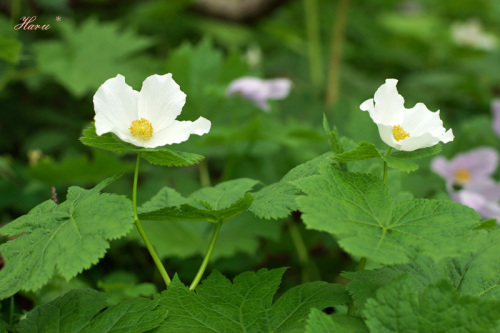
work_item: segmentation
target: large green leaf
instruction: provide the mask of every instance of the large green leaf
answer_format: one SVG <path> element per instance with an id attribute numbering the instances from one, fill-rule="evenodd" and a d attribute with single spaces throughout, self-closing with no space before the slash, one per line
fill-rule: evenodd
<path id="1" fill-rule="evenodd" d="M 93 124 L 83 131 L 80 141 L 86 145 L 114 152 L 123 153 L 128 152 L 141 153 L 141 157 L 153 164 L 168 166 L 186 166 L 195 164 L 202 160 L 204 156 L 185 152 L 174 151 L 165 147 L 149 148 L 138 147 L 120 140 L 117 136 L 112 133 L 107 133 L 100 136 L 97 135 Z"/>
<path id="2" fill-rule="evenodd" d="M 450 332 L 497 332 L 500 328 L 500 300 L 493 300 L 459 294 L 448 281 L 442 280 L 421 290 L 417 289 L 414 282 L 408 275 L 404 275 L 377 291 L 376 296 L 368 300 L 364 312 L 366 319 L 366 324 L 372 332 L 406 332 L 410 333 L 417 332 L 433 333 Z"/>
<path id="3" fill-rule="evenodd" d="M 352 316 L 342 315 L 336 315 L 330 316 L 323 312 L 317 309 L 313 308 L 309 316 L 307 323 L 306 329 L 305 333 L 330 333 L 334 332 L 351 333 L 364 333 L 368 332 L 368 330 L 364 323 L 360 318 Z"/>
<path id="4" fill-rule="evenodd" d="M 250 211 L 257 216 L 261 218 L 272 219 L 277 219 L 286 217 L 293 211 L 298 209 L 295 199 L 301 192 L 297 186 L 292 182 L 294 181 L 318 174 L 318 169 L 321 164 L 325 163 L 329 165 L 332 165 L 330 158 L 335 155 L 332 153 L 326 153 L 316 158 L 292 169 L 278 182 L 264 187 L 258 191 L 252 194 L 254 198 Z"/>
<path id="5" fill-rule="evenodd" d="M 105 294 L 89 289 L 75 289 L 47 304 L 36 307 L 27 314 L 26 318 L 22 320 L 16 328 L 18 333 L 35 333 L 40 332 L 63 333 L 73 332 L 86 333 L 136 333 L 145 332 L 155 328 L 167 317 L 167 310 L 159 305 L 157 301 L 144 298 L 137 298 L 124 301 L 103 311 L 106 306 L 106 298 Z"/>
<path id="6" fill-rule="evenodd" d="M 196 293 L 191 291 L 175 277 L 169 288 L 158 297 L 160 304 L 166 307 L 169 312 L 167 319 L 155 332 L 185 332 L 188 326 L 191 333 L 202 332 L 290 332 L 296 329 L 303 329 L 310 309 L 314 307 L 321 309 L 349 302 L 349 298 L 342 285 L 319 282 L 307 283 L 288 290 L 280 298 L 273 302 L 274 296 L 280 284 L 284 269 L 273 270 L 261 269 L 257 273 L 251 272 L 243 273 L 234 278 L 233 283 L 218 272 L 214 272 L 196 288 Z"/>
<path id="7" fill-rule="evenodd" d="M 98 184 L 94 189 L 88 190 L 77 187 L 70 187 L 68 191 L 67 200 L 58 205 L 51 200 L 46 201 L 32 209 L 29 213 L 11 222 L 0 229 L 0 234 L 16 238 L 0 245 L 0 251 L 5 261 L 5 265 L 0 272 L 0 298 L 11 296 L 21 289 L 26 290 L 35 290 L 41 287 L 53 276 L 56 271 L 67 280 L 94 264 L 104 256 L 109 245 L 109 241 L 126 235 L 133 225 L 133 213 L 131 203 L 126 197 L 112 194 L 99 194 L 101 190 L 114 179 L 108 179 Z"/>
<path id="8" fill-rule="evenodd" d="M 485 298 L 500 299 L 500 266 L 496 263 L 500 262 L 500 230 L 497 229 L 489 233 L 483 232 L 470 241 L 478 245 L 478 249 L 474 252 L 467 253 L 457 258 L 443 260 L 438 264 L 428 257 L 421 256 L 411 262 L 406 264 L 389 266 L 374 270 L 358 272 L 344 272 L 343 276 L 352 280 L 347 286 L 348 291 L 352 294 L 357 306 L 361 309 L 368 298 L 373 296 L 378 288 L 382 287 L 395 278 L 405 273 L 409 274 L 417 289 L 422 289 L 432 283 L 436 283 L 441 279 L 445 279 L 451 282 L 454 288 L 460 293 Z"/>
<path id="9" fill-rule="evenodd" d="M 131 61 L 131 55 L 144 50 L 153 44 L 150 39 L 138 36 L 128 29 L 123 29 L 114 23 L 100 23 L 94 18 L 90 18 L 77 27 L 68 19 L 57 23 L 57 31 L 61 31 L 61 40 L 39 41 L 34 46 L 34 51 L 39 68 L 44 72 L 55 76 L 56 80 L 71 92 L 74 96 L 80 97 L 87 93 L 95 92 L 100 85 L 110 78 L 120 73 L 126 76 L 128 82 L 139 83 L 150 72 L 157 71 L 150 66 L 155 61 L 143 62 L 142 67 Z"/>
<path id="10" fill-rule="evenodd" d="M 330 232 L 338 238 L 340 246 L 351 254 L 366 257 L 377 262 L 387 264 L 404 263 L 420 254 L 425 254 L 436 260 L 458 256 L 474 249 L 477 244 L 467 242 L 474 229 L 480 224 L 480 216 L 473 210 L 456 202 L 419 199 L 407 201 L 395 202 L 379 178 L 364 174 L 341 172 L 327 165 L 321 165 L 319 174 L 295 182 L 307 196 L 301 196 L 297 200 L 300 209 L 303 213 L 302 217 L 308 228 Z"/>

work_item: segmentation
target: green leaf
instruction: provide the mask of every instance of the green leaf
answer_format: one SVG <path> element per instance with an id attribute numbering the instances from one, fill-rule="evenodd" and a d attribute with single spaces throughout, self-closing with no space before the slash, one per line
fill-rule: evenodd
<path id="1" fill-rule="evenodd" d="M 376 177 L 364 174 L 344 173 L 324 164 L 320 168 L 320 175 L 310 177 L 294 182 L 308 196 L 301 196 L 297 200 L 300 209 L 303 213 L 302 218 L 308 228 L 330 232 L 338 238 L 340 246 L 351 254 L 364 257 L 384 264 L 405 263 L 419 254 L 426 254 L 439 261 L 447 257 L 455 257 L 472 250 L 475 245 L 467 243 L 468 237 L 479 223 L 479 215 L 473 210 L 456 202 L 419 199 L 395 203 L 387 187 Z"/>
<path id="2" fill-rule="evenodd" d="M 132 299 L 120 303 L 101 312 L 106 307 L 106 298 L 105 294 L 89 289 L 75 289 L 47 304 L 36 307 L 27 314 L 26 318 L 22 320 L 16 328 L 16 332 L 31 333 L 43 332 L 64 333 L 70 332 L 91 333 L 119 333 L 145 332 L 157 327 L 167 316 L 167 312 L 164 307 L 158 306 L 158 302 L 143 298 Z"/>
<path id="3" fill-rule="evenodd" d="M 133 214 L 131 202 L 123 196 L 111 194 L 100 194 L 99 191 L 120 175 L 102 181 L 94 189 L 88 190 L 77 187 L 70 187 L 68 191 L 67 200 L 57 206 L 52 200 L 46 201 L 32 209 L 29 213 L 11 222 L 0 229 L 0 234 L 13 237 L 18 237 L 0 245 L 0 251 L 5 261 L 5 265 L 0 272 L 0 299 L 10 296 L 20 290 L 35 290 L 41 287 L 53 276 L 56 271 L 67 280 L 96 263 L 104 256 L 109 245 L 109 241 L 126 235 L 133 225 Z"/>
<path id="4" fill-rule="evenodd" d="M 191 194 L 188 198 L 184 198 L 174 190 L 166 187 L 160 190 L 154 197 L 139 208 L 139 215 L 143 222 L 143 226 L 161 257 L 175 256 L 184 257 L 204 254 L 209 243 L 213 226 L 200 221 L 216 222 L 221 218 L 224 222 L 231 218 L 231 223 L 225 223 L 219 234 L 219 240 L 212 255 L 212 260 L 225 256 L 230 256 L 239 251 L 253 253 L 258 247 L 258 237 L 277 239 L 280 226 L 274 223 L 270 223 L 260 220 L 245 212 L 252 202 L 252 196 L 247 192 L 258 182 L 250 179 L 240 179 L 222 183 L 215 187 L 205 188 Z M 179 221 L 174 223 L 166 221 Z"/>
<path id="5" fill-rule="evenodd" d="M 493 229 L 498 228 L 498 223 L 497 219 L 493 218 L 488 218 L 490 219 L 486 219 L 475 229 Z"/>
<path id="6" fill-rule="evenodd" d="M 322 155 L 312 160 L 302 164 L 292 169 L 278 182 L 264 187 L 253 194 L 253 202 L 250 211 L 258 217 L 268 219 L 278 219 L 286 217 L 293 211 L 298 210 L 296 202 L 296 198 L 301 192 L 297 186 L 292 182 L 294 181 L 318 174 L 318 169 L 321 164 L 325 163 L 331 166 L 331 157 L 335 155 L 330 152 Z"/>
<path id="7" fill-rule="evenodd" d="M 187 166 L 195 164 L 202 160 L 204 156 L 185 152 L 174 151 L 165 147 L 149 148 L 142 148 L 122 141 L 112 133 L 107 133 L 100 136 L 96 135 L 95 127 L 93 124 L 84 130 L 80 139 L 82 143 L 89 146 L 114 152 L 123 153 L 128 152 L 141 153 L 141 157 L 153 164 L 167 166 Z"/>
<path id="8" fill-rule="evenodd" d="M 408 274 L 413 280 L 416 288 L 420 290 L 432 283 L 437 283 L 441 278 L 451 281 L 458 293 L 486 298 L 500 299 L 500 267 L 496 264 L 500 259 L 500 230 L 496 230 L 489 233 L 483 233 L 469 241 L 478 244 L 479 248 L 476 252 L 467 253 L 457 258 L 443 260 L 438 264 L 428 257 L 422 256 L 408 264 L 389 266 L 370 271 L 356 272 L 344 272 L 343 276 L 352 280 L 347 286 L 358 307 L 362 308 L 366 300 L 374 295 L 376 290 L 402 274 Z"/>
<path id="9" fill-rule="evenodd" d="M 403 159 L 410 159 L 412 160 L 419 159 L 435 155 L 441 152 L 442 150 L 443 144 L 439 143 L 431 147 L 423 148 L 413 151 L 394 151 L 390 156 L 398 158 Z"/>
<path id="10" fill-rule="evenodd" d="M 330 316 L 317 309 L 313 308 L 310 314 L 307 322 L 306 329 L 305 333 L 329 333 L 333 332 L 354 333 L 363 333 L 368 332 L 368 330 L 364 323 L 360 318 L 351 316 L 343 315 L 334 315 Z"/>
<path id="11" fill-rule="evenodd" d="M 233 283 L 216 271 L 214 272 L 196 288 L 196 293 L 186 287 L 175 277 L 169 288 L 158 297 L 159 302 L 169 310 L 169 315 L 162 325 L 155 331 L 159 332 L 185 332 L 188 326 L 191 333 L 211 331 L 222 332 L 290 332 L 296 329 L 303 329 L 311 307 L 324 308 L 348 302 L 349 298 L 342 285 L 319 282 L 306 283 L 289 290 L 273 303 L 273 299 L 281 281 L 285 268 L 272 270 L 262 269 L 256 273 L 252 272 L 243 273 L 234 278 Z"/>
<path id="12" fill-rule="evenodd" d="M 41 41 L 34 44 L 34 51 L 39 68 L 44 72 L 51 75 L 74 95 L 80 97 L 87 93 L 95 92 L 100 85 L 110 78 L 114 77 L 119 73 L 124 74 L 128 82 L 140 83 L 148 72 L 155 72 L 154 68 L 144 69 L 144 66 L 135 66 L 131 55 L 143 51 L 153 44 L 151 40 L 143 36 L 139 36 L 127 29 L 122 29 L 118 24 L 110 23 L 100 23 L 94 18 L 90 18 L 77 27 L 68 19 L 58 23 L 58 30 L 62 35 L 60 40 Z M 154 64 L 151 58 L 148 64 Z"/>
<path id="13" fill-rule="evenodd" d="M 19 52 L 21 47 L 21 43 L 17 40 L 16 39 L 3 36 L 0 36 L 0 59 L 6 60 L 8 62 L 15 64 L 18 62 L 19 56 Z"/>
<path id="14" fill-rule="evenodd" d="M 442 280 L 420 291 L 416 290 L 414 282 L 408 275 L 404 275 L 377 291 L 376 296 L 368 300 L 364 312 L 366 324 L 372 332 L 397 332 L 404 328 L 404 332 L 424 332 L 428 333 L 453 332 L 497 332 L 500 327 L 500 300 L 481 299 L 477 297 L 462 295 L 456 292 L 448 281 Z"/>
<path id="15" fill-rule="evenodd" d="M 406 161 L 408 154 L 404 154 L 401 158 L 395 153 L 387 156 L 383 153 L 378 150 L 374 144 L 363 141 L 354 149 L 337 155 L 332 158 L 339 162 L 347 162 L 364 160 L 374 158 L 380 158 L 386 162 L 389 167 L 402 171 L 409 172 L 414 171 L 418 169 L 418 165 L 412 162 Z M 419 156 L 417 152 L 414 156 Z M 421 154 L 424 156 L 425 152 Z"/>
<path id="16" fill-rule="evenodd" d="M 225 182 L 220 184 L 215 187 L 205 187 L 193 193 L 179 205 L 171 206 L 145 212 L 141 209 L 140 219 L 148 220 L 169 221 L 206 221 L 216 223 L 220 221 L 224 222 L 245 211 L 250 207 L 253 199 L 251 194 L 247 192 L 259 182 L 251 179 L 242 178 Z M 147 204 L 149 208 L 156 206 L 161 202 L 166 193 L 173 192 L 167 189 L 162 191 L 149 202 Z"/>
<path id="17" fill-rule="evenodd" d="M 152 283 L 139 283 L 137 277 L 132 273 L 121 271 L 116 271 L 108 275 L 101 281 L 97 281 L 97 287 L 106 292 L 108 298 L 106 303 L 109 305 L 114 305 L 119 303 L 124 300 L 135 298 L 142 296 L 149 297 L 157 292 L 156 286 Z"/>

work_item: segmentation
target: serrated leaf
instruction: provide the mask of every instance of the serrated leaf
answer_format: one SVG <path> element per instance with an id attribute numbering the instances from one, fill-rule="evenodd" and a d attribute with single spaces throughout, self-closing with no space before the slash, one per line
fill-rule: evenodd
<path id="1" fill-rule="evenodd" d="M 34 308 L 27 315 L 16 327 L 16 332 L 29 333 L 45 332 L 62 333 L 72 332 L 89 333 L 122 333 L 145 332 L 155 328 L 166 318 L 167 312 L 165 308 L 158 306 L 158 302 L 148 299 L 140 298 L 124 301 L 101 312 L 106 307 L 106 298 L 105 294 L 89 289 L 75 289 L 49 303 Z"/>
<path id="2" fill-rule="evenodd" d="M 290 332 L 296 329 L 304 329 L 305 321 L 312 307 L 324 308 L 348 302 L 349 298 L 342 286 L 337 284 L 329 284 L 325 282 L 313 282 L 304 284 L 291 289 L 286 292 L 273 304 L 273 298 L 280 284 L 284 268 L 272 270 L 262 269 L 255 273 L 249 272 L 243 273 L 234 278 L 233 283 L 216 271 L 211 274 L 202 284 L 197 287 L 196 293 L 191 291 L 175 277 L 169 288 L 158 297 L 159 303 L 169 309 L 169 315 L 164 322 L 155 332 L 185 332 L 187 326 L 192 333 L 209 331 L 222 332 Z"/>
<path id="3" fill-rule="evenodd" d="M 5 261 L 5 265 L 0 272 L 0 298 L 5 298 L 21 290 L 35 290 L 41 287 L 53 276 L 56 271 L 67 280 L 96 263 L 104 256 L 109 245 L 109 241 L 126 235 L 133 225 L 133 213 L 131 203 L 126 197 L 112 194 L 99 194 L 100 190 L 111 182 L 117 175 L 98 184 L 94 189 L 88 190 L 77 187 L 70 187 L 68 191 L 67 200 L 57 206 L 52 200 L 46 201 L 32 209 L 29 213 L 11 222 L 0 229 L 0 234 L 17 238 L 0 245 L 0 251 Z"/>
<path id="4" fill-rule="evenodd" d="M 438 264 L 428 257 L 422 256 L 408 264 L 389 266 L 370 271 L 354 272 L 344 272 L 343 277 L 353 280 L 346 286 L 354 299 L 358 308 L 362 308 L 368 298 L 372 297 L 378 289 L 402 274 L 409 274 L 413 281 L 416 289 L 420 290 L 432 283 L 437 283 L 441 278 L 452 282 L 453 286 L 459 293 L 484 298 L 500 299 L 500 268 L 497 264 L 500 260 L 500 230 L 496 230 L 487 234 L 483 234 L 470 240 L 480 246 L 478 250 L 453 259 L 445 259 Z"/>
<path id="5" fill-rule="evenodd" d="M 41 41 L 36 43 L 33 48 L 38 65 L 41 71 L 52 75 L 75 96 L 80 97 L 87 93 L 94 92 L 106 80 L 120 73 L 126 76 L 129 82 L 137 78 L 142 78 L 146 74 L 143 67 L 133 66 L 131 59 L 132 54 L 142 51 L 153 44 L 148 38 L 138 36 L 132 31 L 120 28 L 116 23 L 100 23 L 94 18 L 90 18 L 77 27 L 69 19 L 58 23 L 58 30 L 62 35 L 60 40 Z"/>
<path id="6" fill-rule="evenodd" d="M 258 247 L 258 237 L 277 239 L 280 225 L 273 223 L 267 223 L 245 213 L 252 201 L 251 194 L 247 193 L 258 181 L 248 179 L 239 179 L 234 181 L 224 182 L 213 188 L 202 189 L 185 198 L 174 190 L 166 187 L 160 190 L 154 197 L 139 208 L 139 215 L 143 222 L 143 226 L 161 257 L 175 256 L 182 257 L 204 254 L 209 243 L 213 226 L 206 223 L 197 221 L 206 221 L 215 222 L 219 219 L 226 220 L 231 218 L 231 223 L 226 223 L 220 230 L 218 241 L 211 258 L 214 260 L 223 256 L 229 256 L 241 251 L 252 254 Z M 214 207 L 222 209 L 217 210 L 211 209 Z M 158 221 L 147 219 L 158 219 Z"/>
<path id="7" fill-rule="evenodd" d="M 144 220 L 171 221 L 206 221 L 216 223 L 220 221 L 224 222 L 245 211 L 250 207 L 253 199 L 251 194 L 247 192 L 259 182 L 251 179 L 242 178 L 221 183 L 214 187 L 205 187 L 191 194 L 188 198 L 184 199 L 180 205 L 171 206 L 145 212 L 143 207 L 139 218 Z M 163 190 L 150 202 L 146 203 L 150 208 L 158 205 L 159 201 L 164 197 L 166 192 L 173 192 L 170 190 Z"/>
<path id="8" fill-rule="evenodd" d="M 292 182 L 296 180 L 305 178 L 318 173 L 318 168 L 322 163 L 331 164 L 330 158 L 335 155 L 330 152 L 322 155 L 312 160 L 302 164 L 292 169 L 278 182 L 264 187 L 253 194 L 253 202 L 250 211 L 258 217 L 268 219 L 278 219 L 286 217 L 293 211 L 298 209 L 295 199 L 301 191 Z"/>
<path id="9" fill-rule="evenodd" d="M 383 153 L 378 150 L 374 144 L 363 141 L 354 149 L 337 155 L 332 158 L 339 162 L 344 162 L 359 161 L 374 158 L 380 158 L 387 163 L 389 167 L 402 171 L 409 172 L 414 171 L 418 169 L 418 165 L 412 162 L 406 160 L 408 155 L 403 155 L 404 157 L 400 158 L 395 153 L 387 156 Z M 415 156 L 418 156 L 418 153 L 415 153 Z"/>
<path id="10" fill-rule="evenodd" d="M 363 333 L 368 332 L 368 329 L 360 318 L 352 316 L 341 315 L 337 315 L 331 316 L 317 309 L 313 308 L 310 313 L 307 323 L 305 333 L 330 333 L 334 332 L 351 333 Z"/>
<path id="11" fill-rule="evenodd" d="M 350 254 L 365 257 L 380 263 L 391 264 L 406 262 L 420 254 L 426 254 L 438 261 L 448 257 L 455 257 L 472 250 L 475 245 L 466 243 L 466 238 L 479 223 L 480 216 L 473 210 L 456 202 L 419 199 L 407 201 L 395 202 L 380 179 L 366 174 L 344 173 L 322 164 L 319 175 L 294 182 L 308 196 L 302 196 L 297 199 L 298 206 L 303 213 L 302 218 L 308 228 L 329 232 L 336 236 L 340 246 Z"/>
<path id="12" fill-rule="evenodd" d="M 497 332 L 500 327 L 500 300 L 481 299 L 477 297 L 461 295 L 455 291 L 450 283 L 445 280 L 440 280 L 436 284 L 431 285 L 420 291 L 416 289 L 413 281 L 408 275 L 404 275 L 377 291 L 376 296 L 368 300 L 364 312 L 366 319 L 366 325 L 374 332 L 397 332 L 404 328 L 404 332 L 418 332 L 435 333 L 460 331 L 467 332 Z"/>
<path id="13" fill-rule="evenodd" d="M 114 152 L 123 153 L 128 152 L 141 153 L 141 157 L 150 162 L 148 163 L 165 166 L 187 166 L 195 164 L 202 160 L 204 156 L 185 152 L 174 151 L 165 147 L 149 148 L 138 147 L 122 141 L 112 133 L 108 133 L 98 136 L 96 133 L 94 124 L 85 129 L 80 140 L 85 145 L 110 151 Z"/>
<path id="14" fill-rule="evenodd" d="M 435 155 L 441 152 L 442 150 L 443 144 L 439 143 L 435 145 L 430 147 L 418 149 L 414 151 L 394 151 L 391 155 L 391 156 L 402 159 L 410 159 L 412 160 L 419 159 Z"/>

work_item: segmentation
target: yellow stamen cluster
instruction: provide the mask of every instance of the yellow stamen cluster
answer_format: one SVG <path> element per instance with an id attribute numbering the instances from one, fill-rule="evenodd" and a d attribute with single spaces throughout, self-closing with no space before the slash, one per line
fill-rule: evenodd
<path id="1" fill-rule="evenodd" d="M 410 137 L 410 134 L 403 129 L 401 125 L 394 125 L 392 131 L 393 136 L 396 141 L 404 140 L 405 138 Z"/>
<path id="2" fill-rule="evenodd" d="M 461 184 L 463 185 L 469 181 L 471 177 L 471 175 L 469 171 L 465 169 L 458 169 L 455 173 L 455 179 L 456 183 Z"/>
<path id="3" fill-rule="evenodd" d="M 130 126 L 129 129 L 131 134 L 144 140 L 146 140 L 150 139 L 153 135 L 153 128 L 151 122 L 144 118 L 141 118 L 141 119 L 133 121 Z"/>

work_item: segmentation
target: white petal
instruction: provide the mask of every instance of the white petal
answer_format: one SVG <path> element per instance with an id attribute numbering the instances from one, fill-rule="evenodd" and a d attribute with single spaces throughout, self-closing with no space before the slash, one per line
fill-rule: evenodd
<path id="1" fill-rule="evenodd" d="M 119 136 L 124 142 L 127 135 L 131 122 L 137 118 L 138 113 L 137 109 L 138 93 L 125 83 L 125 78 L 121 75 L 117 75 L 116 77 L 108 80 L 100 86 L 93 98 L 96 115 L 95 120 L 96 134 L 101 135 L 105 133 L 112 132 Z"/>
<path id="2" fill-rule="evenodd" d="M 152 138 L 144 142 L 144 146 L 148 148 L 153 148 L 163 146 L 169 144 L 173 144 L 183 142 L 187 140 L 191 134 L 196 134 L 200 136 L 209 132 L 211 126 L 211 122 L 203 117 L 199 117 L 195 122 L 187 121 L 175 121 L 168 127 L 159 132 L 155 132 Z"/>
<path id="3" fill-rule="evenodd" d="M 393 126 L 392 126 L 377 124 L 378 125 L 379 133 L 383 142 L 390 146 L 399 150 L 400 150 L 401 146 L 399 142 L 395 140 L 392 132 L 393 128 Z"/>
<path id="4" fill-rule="evenodd" d="M 369 99 L 365 101 L 360 105 L 360 109 L 363 111 L 368 111 L 370 115 L 371 115 L 375 108 L 373 99 Z"/>
<path id="5" fill-rule="evenodd" d="M 147 78 L 143 83 L 142 88 L 139 94 L 138 105 L 138 118 L 144 118 L 151 122 L 155 133 L 161 131 L 171 125 L 181 112 L 186 100 L 186 94 L 181 91 L 179 86 L 173 79 L 171 74 L 167 74 L 162 76 L 157 75 L 153 75 Z"/>
<path id="6" fill-rule="evenodd" d="M 275 79 L 265 80 L 266 89 L 265 90 L 268 99 L 283 99 L 287 97 L 290 91 L 292 84 L 291 80 L 284 78 Z"/>
<path id="7" fill-rule="evenodd" d="M 397 80 L 395 79 L 386 79 L 386 83 L 379 87 L 374 96 L 375 108 L 370 114 L 373 121 L 378 124 L 389 125 L 395 125 L 400 124 L 404 118 L 404 113 L 406 109 L 404 107 L 404 99 L 398 92 L 396 88 Z"/>

